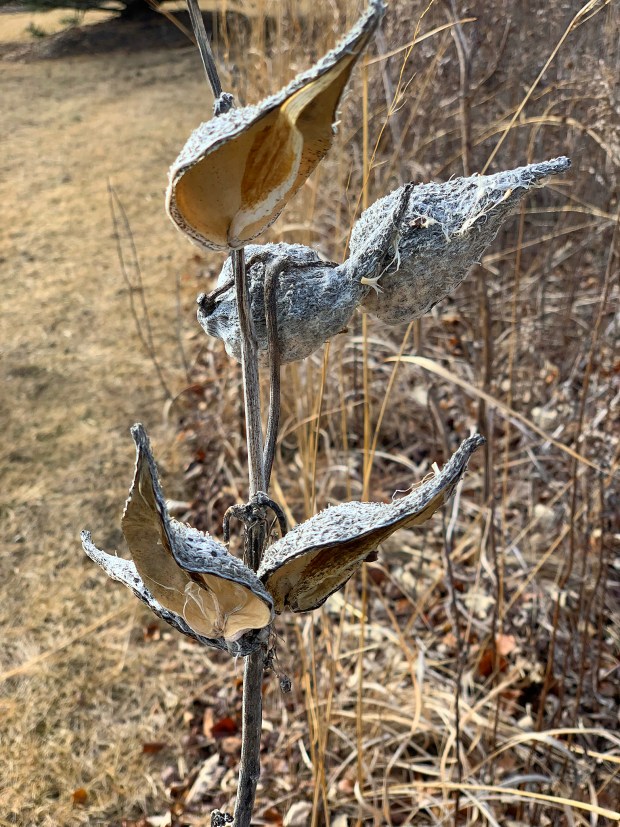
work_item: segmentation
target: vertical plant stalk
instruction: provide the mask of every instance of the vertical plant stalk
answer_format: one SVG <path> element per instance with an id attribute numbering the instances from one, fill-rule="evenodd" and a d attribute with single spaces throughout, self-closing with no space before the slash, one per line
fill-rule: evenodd
<path id="1" fill-rule="evenodd" d="M 263 462 L 263 450 L 258 363 L 258 349 L 251 322 L 249 296 L 245 268 L 245 256 L 243 249 L 232 252 L 234 278 L 241 338 L 241 355 L 248 459 L 250 498 L 266 488 L 265 472 Z M 242 745 L 237 795 L 234 813 L 234 827 L 250 827 L 251 819 L 260 772 L 260 746 L 262 723 L 262 681 L 266 651 L 263 646 L 245 658 L 242 711 Z M 261 521 L 252 525 L 244 524 L 244 562 L 257 571 L 265 544 L 265 525 Z"/>
<path id="2" fill-rule="evenodd" d="M 263 450 L 257 344 L 251 321 L 249 296 L 246 275 L 244 249 L 231 252 L 241 338 L 241 355 L 248 461 L 250 498 L 266 489 Z M 234 813 L 234 827 L 249 827 L 260 773 L 260 743 L 262 723 L 262 681 L 266 651 L 262 647 L 245 658 L 242 712 L 242 746 L 237 795 Z M 197 0 L 186 0 L 206 74 L 216 100 L 215 110 L 217 116 L 232 105 L 232 97 L 223 94 L 221 85 Z M 244 562 L 256 572 L 265 543 L 264 523 L 259 522 L 252 525 L 244 524 Z M 277 352 L 277 338 L 274 346 Z M 279 366 L 273 370 L 279 373 Z M 274 414 L 270 411 L 270 421 Z"/>
<path id="3" fill-rule="evenodd" d="M 244 249 L 232 251 L 232 258 L 241 340 L 241 356 L 247 443 L 250 498 L 266 488 L 263 461 L 263 451 L 257 345 L 251 323 L 249 295 L 246 278 Z M 262 680 L 266 653 L 263 647 L 245 658 L 242 711 L 242 744 L 237 795 L 234 814 L 234 827 L 249 827 L 260 773 L 260 744 L 262 724 Z M 260 523 L 252 525 L 244 524 L 244 562 L 256 571 L 259 565 L 265 542 L 264 524 Z"/>
<path id="4" fill-rule="evenodd" d="M 216 100 L 222 95 L 222 88 L 214 57 L 205 27 L 204 22 L 197 0 L 187 0 L 189 14 L 196 41 L 207 78 Z"/>
<path id="5" fill-rule="evenodd" d="M 263 465 L 263 445 L 260 402 L 260 390 L 258 366 L 258 347 L 252 326 L 250 311 L 250 303 L 246 277 L 244 249 L 232 251 L 232 259 L 240 332 L 241 357 L 248 457 L 250 498 L 260 491 L 265 491 L 265 477 Z M 246 561 L 255 571 L 260 561 Z"/>
<path id="6" fill-rule="evenodd" d="M 461 633 L 459 619 L 459 612 L 454 579 L 454 572 L 452 562 L 452 531 L 446 528 L 445 512 L 442 508 L 442 526 L 444 541 L 444 558 L 446 569 L 446 582 L 448 593 L 448 598 L 456 642 L 457 653 L 456 658 L 457 672 L 455 682 L 455 754 L 458 784 L 454 793 L 454 827 L 458 827 L 460 804 L 460 786 L 462 782 L 461 739 L 460 705 L 461 697 L 461 686 L 464 668 L 464 643 Z M 458 505 L 458 495 L 454 506 L 455 512 Z"/>

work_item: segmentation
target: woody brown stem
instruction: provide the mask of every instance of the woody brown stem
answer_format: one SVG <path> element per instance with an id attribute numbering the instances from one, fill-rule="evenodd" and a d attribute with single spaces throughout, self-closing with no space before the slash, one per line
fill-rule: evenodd
<path id="1" fill-rule="evenodd" d="M 250 497 L 265 489 L 258 364 L 258 349 L 251 323 L 249 296 L 245 272 L 245 257 L 243 249 L 232 252 L 236 295 L 241 338 L 241 355 L 248 455 Z M 262 679 L 266 652 L 263 646 L 245 658 L 242 715 L 242 745 L 238 787 L 234 816 L 234 827 L 250 827 L 251 818 L 260 771 L 260 742 L 262 723 Z M 259 565 L 265 541 L 265 530 L 263 522 L 252 525 L 245 524 L 245 561 L 255 572 Z"/>
<path id="2" fill-rule="evenodd" d="M 248 456 L 250 498 L 266 488 L 263 460 L 263 451 L 258 364 L 258 348 L 252 327 L 249 296 L 245 271 L 245 255 L 243 249 L 231 252 L 241 338 L 241 356 Z M 266 652 L 265 647 L 246 657 L 244 673 L 242 719 L 242 747 L 237 796 L 234 814 L 234 827 L 250 827 L 251 818 L 260 771 L 260 742 L 262 723 L 262 679 Z M 216 100 L 215 115 L 221 114 L 232 102 L 232 98 L 223 94 L 222 89 L 197 0 L 187 0 L 190 16 L 207 76 Z M 253 570 L 257 570 L 265 543 L 265 524 L 259 523 L 253 525 L 245 524 L 245 561 Z"/>

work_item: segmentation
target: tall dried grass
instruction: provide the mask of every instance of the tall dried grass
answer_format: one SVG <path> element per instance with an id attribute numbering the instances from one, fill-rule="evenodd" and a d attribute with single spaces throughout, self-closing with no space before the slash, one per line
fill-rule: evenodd
<path id="1" fill-rule="evenodd" d="M 267 715 L 279 736 L 267 757 L 260 801 L 283 810 L 303 795 L 313 802 L 307 824 L 350 824 L 529 823 L 599 823 L 617 819 L 619 744 L 617 725 L 618 581 L 614 555 L 618 548 L 618 180 L 620 137 L 616 83 L 620 62 L 616 42 L 620 17 L 613 4 L 562 2 L 526 9 L 510 2 L 479 4 L 392 2 L 378 54 L 371 56 L 345 100 L 337 148 L 272 231 L 272 239 L 310 243 L 331 259 L 344 255 L 349 228 L 363 206 L 407 180 L 425 181 L 519 165 L 566 153 L 574 163 L 570 176 L 531 197 L 459 291 L 417 324 L 391 330 L 366 317 L 326 347 L 322 358 L 286 367 L 282 432 L 273 490 L 293 520 L 348 497 L 387 497 L 420 478 L 476 426 L 490 438 L 486 457 L 475 464 L 448 514 L 426 531 L 402 532 L 344 593 L 312 616 L 280 620 L 279 659 L 303 694 L 308 727 L 281 727 L 277 685 L 267 686 Z M 272 90 L 315 52 L 295 39 L 294 27 L 281 21 L 280 37 L 249 71 L 252 98 Z M 284 778 L 269 771 L 280 753 L 290 759 Z M 207 501 L 222 491 L 222 476 L 200 492 Z M 204 390 L 209 402 L 227 397 L 211 385 Z M 446 554 L 453 564 L 453 582 L 446 575 Z M 347 6 L 339 25 L 356 12 Z M 559 449 L 560 442 L 587 461 Z M 264 71 L 285 64 L 286 73 Z"/>

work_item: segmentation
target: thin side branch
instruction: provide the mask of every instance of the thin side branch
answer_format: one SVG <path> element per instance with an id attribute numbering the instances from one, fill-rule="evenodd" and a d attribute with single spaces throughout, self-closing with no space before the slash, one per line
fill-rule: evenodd
<path id="1" fill-rule="evenodd" d="M 250 497 L 265 489 L 265 476 L 263 466 L 263 445 L 260 400 L 260 390 L 258 366 L 258 346 L 252 325 L 249 296 L 246 275 L 244 249 L 232 251 L 232 259 L 241 341 L 241 355 L 248 455 Z"/>
<path id="2" fill-rule="evenodd" d="M 266 267 L 264 283 L 264 300 L 270 375 L 270 388 L 269 409 L 263 460 L 266 491 L 268 490 L 275 454 L 280 414 L 280 379 L 281 359 L 278 338 L 277 307 L 277 296 L 278 276 L 286 264 L 287 259 L 283 258 L 277 260 L 270 265 Z"/>
<path id="3" fill-rule="evenodd" d="M 155 368 L 159 382 L 167 399 L 172 400 L 173 396 L 166 382 L 163 370 L 158 359 L 153 337 L 148 308 L 146 301 L 141 269 L 135 242 L 127 214 L 121 201 L 109 180 L 108 182 L 109 203 L 118 258 L 122 276 L 127 287 L 131 313 L 135 323 L 138 336 L 147 355 L 151 360 Z M 129 270 L 124 256 L 119 223 L 119 217 L 130 245 L 130 259 L 136 282 L 135 286 L 129 276 Z M 141 319 L 134 297 L 136 293 L 139 297 L 141 312 Z"/>

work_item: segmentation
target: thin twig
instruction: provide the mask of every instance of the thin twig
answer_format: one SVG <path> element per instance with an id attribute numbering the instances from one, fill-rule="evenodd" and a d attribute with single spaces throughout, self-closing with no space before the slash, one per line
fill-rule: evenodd
<path id="1" fill-rule="evenodd" d="M 281 360 L 278 336 L 277 313 L 277 293 L 278 277 L 287 262 L 283 257 L 266 266 L 264 280 L 264 299 L 270 378 L 270 386 L 269 409 L 263 458 L 265 484 L 267 492 L 269 484 L 275 453 L 280 417 L 280 376 Z"/>
<path id="2" fill-rule="evenodd" d="M 446 570 L 446 580 L 450 607 L 451 611 L 457 650 L 457 672 L 455 682 L 455 745 L 457 772 L 457 782 L 459 786 L 462 782 L 461 743 L 460 708 L 460 700 L 461 684 L 464 665 L 464 648 L 460 629 L 458 608 L 452 562 L 452 532 L 448 532 L 446 525 L 445 510 L 441 510 L 444 541 L 444 551 Z M 460 792 L 458 786 L 455 795 L 454 826 L 457 827 L 459 818 L 460 798 Z M 458 508 L 458 499 L 453 507 Z"/>
<path id="3" fill-rule="evenodd" d="M 215 307 L 218 298 L 234 286 L 234 277 L 229 279 L 222 285 L 217 287 L 207 294 L 203 293 L 199 294 L 197 299 L 197 303 L 205 315 L 209 315 Z"/>
<path id="4" fill-rule="evenodd" d="M 131 313 L 134 319 L 138 336 L 147 355 L 151 360 L 155 368 L 159 382 L 167 399 L 172 400 L 173 396 L 165 380 L 162 368 L 157 357 L 154 342 L 148 309 L 146 301 L 141 269 L 134 238 L 127 214 L 121 201 L 109 180 L 108 182 L 109 203 L 118 258 L 122 276 L 127 287 Z M 137 284 L 132 284 L 123 252 L 118 215 L 130 244 L 131 261 Z M 139 315 L 134 298 L 136 293 L 139 295 L 142 314 L 142 320 Z"/>
<path id="5" fill-rule="evenodd" d="M 187 0 L 189 14 L 206 76 L 216 100 L 220 97 L 223 91 L 217 70 L 214 57 L 205 27 L 203 18 L 197 0 Z"/>

